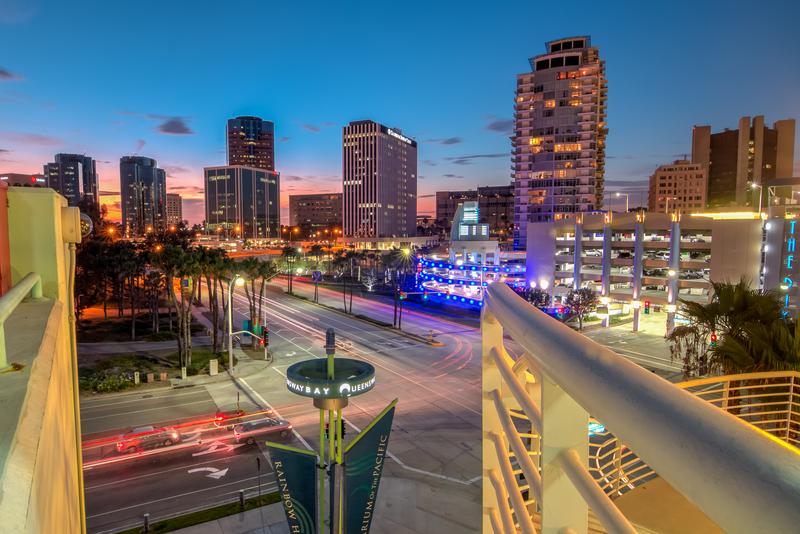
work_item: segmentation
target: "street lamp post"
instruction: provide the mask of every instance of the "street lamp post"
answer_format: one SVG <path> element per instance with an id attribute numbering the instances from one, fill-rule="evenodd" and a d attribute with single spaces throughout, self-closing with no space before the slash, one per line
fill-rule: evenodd
<path id="1" fill-rule="evenodd" d="M 615 195 L 618 198 L 622 196 L 626 197 L 625 198 L 626 206 L 626 214 L 629 210 L 629 194 L 627 193 L 616 192 Z"/>
<path id="2" fill-rule="evenodd" d="M 244 286 L 245 282 L 244 278 L 237 274 L 229 281 L 228 288 L 227 304 L 228 324 L 228 350 L 229 366 L 228 370 L 230 375 L 233 375 L 233 333 L 232 310 L 232 296 L 234 285 L 240 287 Z"/>

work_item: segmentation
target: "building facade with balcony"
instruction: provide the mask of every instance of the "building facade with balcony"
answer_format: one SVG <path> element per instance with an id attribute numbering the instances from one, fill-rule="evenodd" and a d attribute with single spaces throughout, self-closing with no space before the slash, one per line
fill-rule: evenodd
<path id="1" fill-rule="evenodd" d="M 527 243 L 526 234 L 529 222 L 543 222 L 572 217 L 578 213 L 598 210 L 603 206 L 604 182 L 607 83 L 605 77 L 605 64 L 587 35 L 546 42 L 547 53 L 530 58 L 531 71 L 518 75 L 515 102 L 515 130 L 512 137 L 514 193 L 514 247 L 523 250 Z"/>
<path id="2" fill-rule="evenodd" d="M 648 211 L 665 213 L 676 211 L 687 213 L 705 211 L 706 205 L 707 183 L 707 169 L 704 164 L 694 163 L 687 160 L 677 160 L 670 164 L 659 166 L 649 178 L 648 201 Z"/>
<path id="3" fill-rule="evenodd" d="M 410 238 L 416 236 L 417 170 L 417 141 L 402 134 L 400 130 L 387 127 L 372 120 L 353 121 L 343 128 L 343 233 L 345 238 L 373 239 L 394 238 Z"/>
<path id="4" fill-rule="evenodd" d="M 205 218 L 208 231 L 229 238 L 260 239 L 271 239 L 280 237 L 280 176 L 277 172 L 264 169 L 234 165 L 204 168 L 205 202 Z"/>

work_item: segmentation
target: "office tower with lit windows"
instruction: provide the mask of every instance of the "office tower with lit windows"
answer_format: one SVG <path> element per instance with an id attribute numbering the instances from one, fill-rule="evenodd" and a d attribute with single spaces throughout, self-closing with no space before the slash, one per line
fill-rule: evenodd
<path id="1" fill-rule="evenodd" d="M 227 120 L 227 162 L 229 166 L 244 166 L 275 171 L 274 139 L 274 124 L 257 117 L 249 116 L 242 116 Z"/>
<path id="2" fill-rule="evenodd" d="M 648 201 L 648 211 L 665 213 L 677 211 L 684 213 L 700 212 L 705 210 L 706 206 L 707 181 L 706 166 L 698 163 L 693 163 L 687 160 L 677 160 L 670 164 L 659 166 L 649 178 Z"/>
<path id="3" fill-rule="evenodd" d="M 788 119 L 776 121 L 772 128 L 765 126 L 764 116 L 741 117 L 737 129 L 724 131 L 711 134 L 711 126 L 694 126 L 692 138 L 692 162 L 704 165 L 708 170 L 708 186 L 707 199 L 709 207 L 723 207 L 757 205 L 759 190 L 764 197 L 762 202 L 767 203 L 768 192 L 762 188 L 749 186 L 750 184 L 763 185 L 776 178 L 790 178 L 793 174 L 795 135 L 795 119 Z M 776 195 L 787 198 L 791 196 L 791 187 L 772 188 Z"/>
<path id="4" fill-rule="evenodd" d="M 166 172 L 162 169 L 158 168 L 156 160 L 147 157 L 137 156 L 123 156 L 120 160 L 120 188 L 122 219 L 122 225 L 125 235 L 131 237 L 140 236 L 151 231 L 166 228 Z"/>
<path id="5" fill-rule="evenodd" d="M 371 120 L 353 121 L 343 128 L 343 231 L 345 237 L 370 238 L 411 237 L 416 235 L 417 165 L 417 142 L 402 134 L 400 130 L 390 128 Z"/>
<path id="6" fill-rule="evenodd" d="M 259 239 L 278 238 L 280 229 L 280 177 L 278 172 L 252 167 L 232 165 L 230 166 L 208 167 L 204 169 L 205 201 L 205 213 L 207 230 L 226 238 Z"/>
<path id="7" fill-rule="evenodd" d="M 95 205 L 99 206 L 98 178 L 95 161 L 90 157 L 78 154 L 56 154 L 53 162 L 44 165 L 44 175 L 50 188 L 54 189 L 67 199 L 69 206 L 78 206 L 82 199 L 89 198 Z"/>
<path id="8" fill-rule="evenodd" d="M 514 245 L 516 249 L 525 249 L 528 222 L 551 221 L 601 209 L 604 187 L 607 83 L 605 77 L 605 65 L 596 47 L 592 47 L 589 36 L 580 36 L 546 42 L 546 53 L 529 59 L 531 71 L 518 75 L 515 105 L 515 130 L 512 136 L 513 158 L 513 174 L 515 190 L 514 230 L 515 234 Z"/>
<path id="9" fill-rule="evenodd" d="M 174 225 L 178 225 L 183 221 L 182 206 L 182 198 L 179 194 L 173 193 L 167 193 L 166 198 L 166 212 L 167 224 L 171 226 Z"/>
<path id="10" fill-rule="evenodd" d="M 315 193 L 317 194 L 289 195 L 289 217 L 290 225 L 303 228 L 305 234 L 309 234 L 319 230 L 329 230 L 338 229 L 342 223 L 342 193 Z"/>

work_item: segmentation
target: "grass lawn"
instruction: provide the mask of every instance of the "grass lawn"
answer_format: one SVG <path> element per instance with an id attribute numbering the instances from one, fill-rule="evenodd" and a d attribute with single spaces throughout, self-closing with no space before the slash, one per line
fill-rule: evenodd
<path id="1" fill-rule="evenodd" d="M 89 363 L 82 363 L 79 368 L 79 380 L 80 388 L 85 391 L 106 392 L 120 391 L 134 386 L 134 373 L 138 371 L 142 382 L 146 381 L 146 373 L 153 373 L 157 375 L 163 372 L 167 373 L 168 377 L 180 377 L 181 373 L 178 364 L 179 359 L 177 351 L 160 351 L 160 353 L 149 354 L 137 353 L 112 354 L 100 359 L 96 359 Z M 191 376 L 201 374 L 207 374 L 209 369 L 209 360 L 217 357 L 219 364 L 219 371 L 222 372 L 227 369 L 227 355 L 221 352 L 213 353 L 209 347 L 193 347 L 191 364 L 187 369 L 187 374 Z M 236 360 L 234 356 L 234 365 Z"/>
<path id="2" fill-rule="evenodd" d="M 239 513 L 241 510 L 238 502 L 234 502 L 203 510 L 177 517 L 156 522 L 150 525 L 149 532 L 154 532 L 158 533 L 174 531 L 232 515 Z M 278 492 L 273 492 L 257 497 L 250 498 L 245 500 L 245 511 L 280 502 L 280 496 Z M 143 528 L 134 528 L 122 532 L 121 534 L 136 534 L 144 532 Z"/>

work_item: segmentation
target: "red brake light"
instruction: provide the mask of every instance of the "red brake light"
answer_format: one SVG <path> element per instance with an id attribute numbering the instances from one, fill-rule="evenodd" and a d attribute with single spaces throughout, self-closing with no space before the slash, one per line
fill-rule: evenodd
<path id="1" fill-rule="evenodd" d="M 225 418 L 221 415 L 217 415 L 219 416 L 216 416 L 216 420 L 219 421 L 221 421 Z"/>

